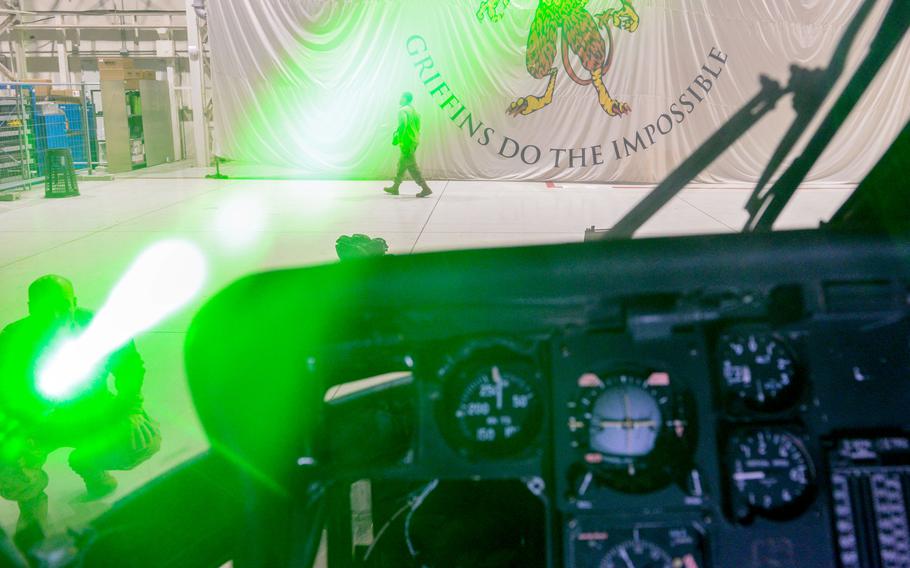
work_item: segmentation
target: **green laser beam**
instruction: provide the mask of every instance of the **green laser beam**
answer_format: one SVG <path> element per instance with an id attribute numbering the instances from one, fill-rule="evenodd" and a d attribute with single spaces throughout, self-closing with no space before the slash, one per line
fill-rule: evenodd
<path id="1" fill-rule="evenodd" d="M 88 384 L 109 356 L 135 336 L 149 329 L 187 304 L 201 291 L 207 276 L 207 265 L 205 257 L 196 245 L 183 240 L 168 240 L 154 244 L 139 255 L 112 290 L 107 300 L 81 335 L 65 341 L 50 356 L 38 371 L 37 390 L 49 400 L 63 400 L 74 396 Z"/>

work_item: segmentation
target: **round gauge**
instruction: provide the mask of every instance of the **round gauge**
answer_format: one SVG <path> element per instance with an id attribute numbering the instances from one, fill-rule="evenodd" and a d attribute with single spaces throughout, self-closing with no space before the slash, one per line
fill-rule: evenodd
<path id="1" fill-rule="evenodd" d="M 600 563 L 600 568 L 673 568 L 673 561 L 668 553 L 656 544 L 643 540 L 630 540 L 620 544 L 609 550 Z"/>
<path id="2" fill-rule="evenodd" d="M 795 402 L 797 385 L 794 359 L 789 350 L 782 341 L 769 334 L 745 334 L 722 337 L 719 344 L 719 357 L 724 388 L 729 395 L 743 400 L 747 405 L 760 410 L 779 409 Z"/>
<path id="3" fill-rule="evenodd" d="M 445 402 L 442 419 L 443 429 L 456 447 L 463 452 L 481 454 L 487 457 L 493 457 L 513 454 L 525 449 L 539 432 L 542 420 L 541 402 L 537 392 L 538 372 L 529 364 L 518 360 L 499 364 L 476 364 L 461 368 L 459 372 L 447 378 Z"/>
<path id="4" fill-rule="evenodd" d="M 733 435 L 729 442 L 728 458 L 729 483 L 731 488 L 734 514 L 740 518 L 747 518 L 753 511 L 769 516 L 789 514 L 799 509 L 811 494 L 811 488 L 814 478 L 814 469 L 810 458 L 801 440 L 790 432 L 774 429 L 766 429 Z"/>
<path id="5" fill-rule="evenodd" d="M 569 403 L 569 427 L 573 434 L 572 446 L 582 451 L 586 465 L 608 484 L 624 491 L 635 492 L 652 491 L 669 483 L 678 472 L 684 470 L 679 465 L 689 457 L 688 443 L 690 436 L 689 410 L 682 398 L 671 391 L 666 373 L 655 373 L 651 377 L 625 374 L 609 376 L 603 379 L 593 374 L 587 374 L 578 381 L 582 392 L 577 400 Z M 655 375 L 661 380 L 652 380 Z"/>

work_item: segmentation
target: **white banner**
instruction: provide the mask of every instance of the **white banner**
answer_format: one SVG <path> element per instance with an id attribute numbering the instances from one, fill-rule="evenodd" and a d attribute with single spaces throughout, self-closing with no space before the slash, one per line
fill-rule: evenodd
<path id="1" fill-rule="evenodd" d="M 424 127 L 418 160 L 428 179 L 477 179 L 652 182 L 661 180 L 760 89 L 760 74 L 786 83 L 791 63 L 810 68 L 825 67 L 859 3 L 847 0 L 383 0 L 225 0 L 210 2 L 209 23 L 213 60 L 216 154 L 239 161 L 292 167 L 312 178 L 385 179 L 393 174 L 398 151 L 391 144 L 401 91 L 412 91 Z M 810 176 L 810 181 L 855 182 L 863 177 L 910 117 L 910 41 L 904 42 Z M 756 180 L 794 115 L 789 98 L 702 174 L 701 181 L 750 182 Z M 847 75 L 860 63 L 884 13 L 884 5 L 871 15 L 850 54 Z"/>

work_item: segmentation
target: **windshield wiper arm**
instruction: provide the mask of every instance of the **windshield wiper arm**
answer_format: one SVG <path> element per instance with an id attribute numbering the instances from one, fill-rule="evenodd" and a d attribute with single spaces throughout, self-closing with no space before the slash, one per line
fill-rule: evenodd
<path id="1" fill-rule="evenodd" d="M 807 70 L 791 65 L 791 77 L 786 88 L 766 76 L 761 76 L 762 90 L 650 193 L 609 230 L 586 229 L 585 241 L 630 238 L 689 183 L 776 106 L 777 102 L 787 94 L 793 92 L 797 118 L 773 155 L 747 205 L 750 213 L 750 222 L 760 214 L 771 212 L 776 220 L 775 208 L 769 208 L 776 200 L 782 211 L 788 197 L 781 202 L 774 195 L 784 195 L 781 183 L 794 166 L 763 196 L 757 197 L 784 160 L 804 130 L 816 115 L 829 90 L 842 74 L 847 55 L 857 34 L 873 8 L 881 0 L 865 0 L 838 45 L 827 70 Z M 885 28 L 893 30 L 901 27 L 900 22 L 906 19 L 906 14 L 900 14 L 890 25 L 887 17 L 873 44 L 873 49 L 885 34 Z M 897 6 L 904 0 L 894 0 L 888 15 L 901 9 Z M 818 155 L 831 139 L 818 139 L 823 143 Z M 862 65 L 850 85 L 860 77 Z M 880 64 L 873 72 L 873 77 L 878 71 Z"/>
<path id="2" fill-rule="evenodd" d="M 804 132 L 817 114 L 826 97 L 842 74 L 851 47 L 856 37 L 878 0 L 866 0 L 856 13 L 847 30 L 842 37 L 826 70 L 803 70 L 798 88 L 794 89 L 793 107 L 796 112 L 796 117 L 788 131 L 779 144 L 758 181 L 755 188 L 746 205 L 746 210 L 752 215 L 757 214 L 764 196 L 763 191 Z M 792 65 L 791 70 L 795 80 L 799 68 Z"/>
<path id="3" fill-rule="evenodd" d="M 609 230 L 599 231 L 593 227 L 586 230 L 585 241 L 631 238 L 638 229 L 687 185 L 696 176 L 716 159 L 731 145 L 775 107 L 777 103 L 788 91 L 777 82 L 765 76 L 761 76 L 762 88 L 760 92 L 733 116 L 700 147 L 650 193 Z"/>
<path id="4" fill-rule="evenodd" d="M 905 4 L 906 0 L 893 0 L 881 26 L 872 43 L 869 52 L 803 152 L 764 195 L 758 196 L 759 187 L 747 207 L 751 215 L 742 232 L 770 231 L 779 215 L 860 100 L 906 33 L 910 22 L 910 11 Z"/>

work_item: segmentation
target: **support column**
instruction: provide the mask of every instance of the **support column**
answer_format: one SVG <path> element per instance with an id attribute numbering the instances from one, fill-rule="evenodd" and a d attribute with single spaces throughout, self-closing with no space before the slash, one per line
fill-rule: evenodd
<path id="1" fill-rule="evenodd" d="M 69 69 L 68 56 L 65 38 L 57 43 L 57 53 L 59 77 L 59 83 L 69 85 L 71 81 Z"/>
<path id="2" fill-rule="evenodd" d="M 27 56 L 25 46 L 25 38 L 24 33 L 20 30 L 15 30 L 10 35 L 16 39 L 12 46 L 15 63 L 15 73 L 19 81 L 27 81 Z M 18 12 L 23 12 L 22 0 L 17 0 L 15 5 Z"/>
<path id="3" fill-rule="evenodd" d="M 199 32 L 199 23 L 193 0 L 186 0 L 187 41 L 189 53 L 189 67 L 191 98 L 191 105 L 193 116 L 193 135 L 196 152 L 196 166 L 201 167 L 207 167 L 210 163 L 205 120 L 205 111 L 203 91 L 203 64 L 202 59 L 204 55 Z"/>
<path id="4" fill-rule="evenodd" d="M 27 81 L 27 67 L 24 32 L 16 30 L 12 35 L 16 38 L 13 44 L 13 48 L 15 63 L 15 72 L 20 82 L 21 81 Z"/>
<path id="5" fill-rule="evenodd" d="M 166 78 L 168 85 L 168 89 L 170 105 L 170 116 L 172 128 L 172 141 L 175 162 L 185 158 L 182 147 L 179 117 L 179 102 L 177 98 L 176 61 L 176 46 L 171 29 L 160 28 L 157 32 L 158 36 L 156 43 L 156 55 L 166 60 Z M 168 20 L 173 23 L 172 15 Z"/>
<path id="6" fill-rule="evenodd" d="M 69 55 L 68 60 L 70 65 L 69 69 L 70 73 L 70 79 L 74 85 L 84 85 L 82 62 L 81 55 L 81 38 L 80 29 L 65 30 L 66 38 L 66 48 Z M 76 17 L 77 22 L 78 24 L 78 15 Z"/>

